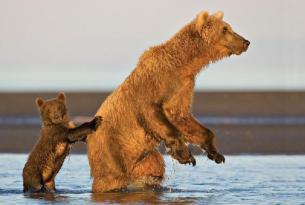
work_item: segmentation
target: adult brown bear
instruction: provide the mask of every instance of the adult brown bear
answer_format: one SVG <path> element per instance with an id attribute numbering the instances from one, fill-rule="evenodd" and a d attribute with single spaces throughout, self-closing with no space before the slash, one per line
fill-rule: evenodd
<path id="1" fill-rule="evenodd" d="M 208 158 L 218 163 L 224 162 L 224 158 L 215 148 L 215 137 L 212 131 L 200 124 L 190 113 L 195 77 L 201 69 L 211 63 L 234 54 L 238 55 L 247 50 L 250 42 L 233 31 L 230 25 L 222 20 L 223 12 L 218 12 L 211 16 L 206 12 L 201 12 L 194 20 L 185 26 L 169 40 L 163 44 L 151 48 L 142 55 L 135 69 L 129 76 L 103 103 L 96 114 L 104 117 L 104 121 L 95 134 L 91 135 L 88 139 L 88 156 L 93 178 L 92 192 L 102 192 L 126 188 L 129 184 L 139 182 L 144 185 L 157 185 L 161 183 L 164 176 L 165 166 L 163 158 L 156 148 L 162 140 L 169 150 L 169 154 L 183 164 L 188 163 L 195 165 L 195 160 L 184 143 L 190 143 L 198 145 L 207 152 Z"/>

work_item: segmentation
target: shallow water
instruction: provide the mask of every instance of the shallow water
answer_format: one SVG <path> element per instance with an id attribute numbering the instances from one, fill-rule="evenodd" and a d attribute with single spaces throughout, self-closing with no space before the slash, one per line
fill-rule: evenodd
<path id="1" fill-rule="evenodd" d="M 182 165 L 175 162 L 168 157 L 165 157 L 167 166 L 166 175 L 166 179 L 161 190 L 131 190 L 127 192 L 99 194 L 93 194 L 90 192 L 91 188 L 91 181 L 87 159 L 86 155 L 72 155 L 67 158 L 63 167 L 56 179 L 58 193 L 54 194 L 37 194 L 31 195 L 22 193 L 22 169 L 27 156 L 23 154 L 0 154 L 0 204 L 94 204 L 98 203 L 115 204 L 119 203 L 138 204 L 143 204 L 160 203 L 167 204 L 171 203 L 190 204 L 299 204 L 305 204 L 305 156 L 227 156 L 225 165 L 216 165 L 202 156 L 197 156 L 197 167 Z"/>

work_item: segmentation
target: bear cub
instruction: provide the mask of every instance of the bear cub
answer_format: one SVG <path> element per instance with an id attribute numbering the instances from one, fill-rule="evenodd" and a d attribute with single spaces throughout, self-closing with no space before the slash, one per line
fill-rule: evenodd
<path id="1" fill-rule="evenodd" d="M 91 121 L 76 127 L 69 126 L 69 118 L 67 112 L 66 104 L 65 100 L 66 98 L 64 93 L 59 93 L 56 98 L 48 100 L 44 100 L 41 98 L 36 98 L 36 104 L 40 113 L 41 121 L 41 128 L 40 137 L 30 154 L 23 170 L 23 192 L 55 192 L 55 177 L 61 168 L 66 157 L 69 153 L 72 144 L 78 141 L 85 141 L 88 134 L 94 133 L 101 123 L 102 119 L 101 117 L 96 117 Z"/>

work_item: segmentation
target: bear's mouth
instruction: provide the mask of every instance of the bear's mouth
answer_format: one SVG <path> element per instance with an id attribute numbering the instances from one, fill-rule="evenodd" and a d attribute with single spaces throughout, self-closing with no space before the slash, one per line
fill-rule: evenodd
<path id="1" fill-rule="evenodd" d="M 237 55 L 241 55 L 242 53 L 247 51 L 248 47 L 249 46 L 244 46 L 240 49 L 232 49 L 229 51 L 233 54 Z"/>
<path id="2" fill-rule="evenodd" d="M 245 51 L 240 50 L 242 51 L 238 51 L 234 53 L 236 55 L 240 55 Z"/>
<path id="3" fill-rule="evenodd" d="M 241 55 L 242 53 L 247 51 L 250 43 L 248 42 L 250 41 L 244 41 L 241 45 L 229 46 L 227 46 L 227 50 L 228 49 L 230 54 Z"/>

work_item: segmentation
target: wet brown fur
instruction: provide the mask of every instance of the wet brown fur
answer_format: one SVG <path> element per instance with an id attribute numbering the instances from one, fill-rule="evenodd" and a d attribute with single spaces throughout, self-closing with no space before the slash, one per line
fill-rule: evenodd
<path id="1" fill-rule="evenodd" d="M 233 54 L 239 54 L 247 49 L 249 43 L 231 29 L 230 25 L 223 21 L 221 11 L 211 16 L 206 12 L 201 12 L 194 21 L 188 24 L 169 40 L 163 44 L 150 48 L 140 58 L 136 68 L 122 84 L 105 100 L 96 114 L 103 116 L 105 120 L 97 132 L 88 137 L 88 156 L 93 178 L 92 192 L 102 192 L 125 188 L 130 184 L 140 181 L 145 185 L 157 185 L 161 183 L 164 176 L 165 166 L 162 155 L 156 150 L 161 140 L 164 142 L 170 155 L 181 163 L 196 163 L 185 143 L 190 143 L 198 145 L 207 152 L 209 158 L 218 163 L 224 162 L 224 157 L 217 152 L 215 145 L 215 137 L 212 131 L 202 125 L 194 118 L 190 112 L 195 81 L 195 77 L 201 69 L 211 63 Z"/>
<path id="2" fill-rule="evenodd" d="M 66 157 L 69 153 L 72 143 L 82 140 L 85 140 L 88 134 L 90 134 L 97 129 L 102 120 L 98 117 L 92 121 L 75 128 L 71 128 L 67 112 L 65 101 L 65 95 L 61 92 L 57 98 L 46 101 L 40 98 L 37 98 L 36 103 L 41 115 L 42 124 L 40 137 L 30 154 L 23 170 L 23 180 L 24 192 L 42 192 L 44 191 L 51 192 L 55 191 L 55 176 L 59 171 Z"/>

